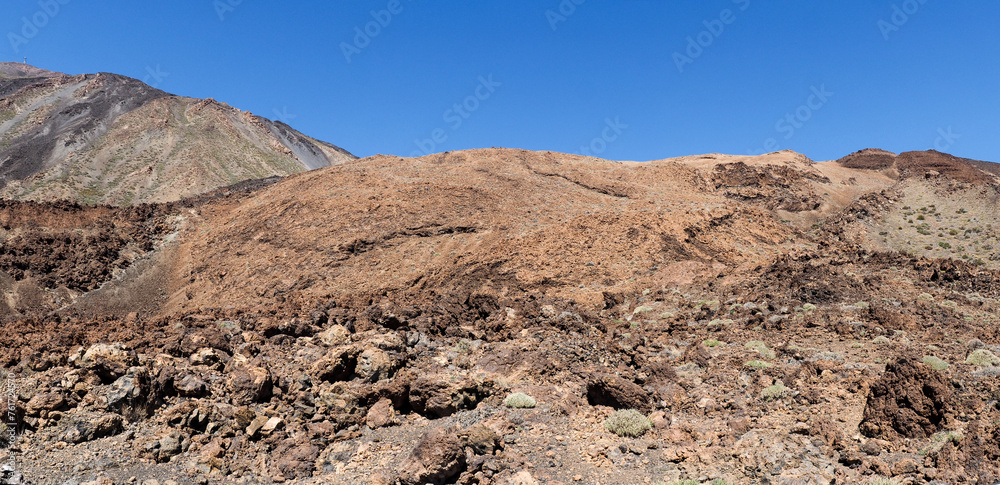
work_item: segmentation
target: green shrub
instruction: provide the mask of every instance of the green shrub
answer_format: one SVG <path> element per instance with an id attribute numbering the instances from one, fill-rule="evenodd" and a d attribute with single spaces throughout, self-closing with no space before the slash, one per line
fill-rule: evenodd
<path id="1" fill-rule="evenodd" d="M 639 306 L 633 310 L 633 314 L 644 313 L 652 311 L 654 309 L 648 306 Z"/>
<path id="2" fill-rule="evenodd" d="M 767 359 L 774 359 L 776 355 L 764 342 L 755 340 L 754 341 L 750 341 L 745 344 L 745 348 L 758 352 L 762 358 Z"/>
<path id="3" fill-rule="evenodd" d="M 980 366 L 993 366 L 1000 365 L 1000 358 L 988 350 L 984 349 L 978 349 L 969 354 L 966 359 L 965 363 Z"/>
<path id="4" fill-rule="evenodd" d="M 509 408 L 534 408 L 537 403 L 535 399 L 528 395 L 523 393 L 514 393 L 505 398 L 503 404 Z"/>
<path id="5" fill-rule="evenodd" d="M 619 436 L 626 437 L 640 437 L 652 428 L 652 422 L 643 414 L 633 409 L 615 411 L 611 416 L 604 421 L 604 425 L 606 429 Z"/>
<path id="6" fill-rule="evenodd" d="M 761 399 L 768 401 L 773 401 L 781 398 L 785 396 L 789 389 L 783 385 L 779 383 L 768 387 L 762 390 L 760 394 Z"/>
<path id="7" fill-rule="evenodd" d="M 699 300 L 696 302 L 695 309 L 699 310 L 703 307 L 707 307 L 713 311 L 717 311 L 721 308 L 721 304 L 719 300 Z"/>
<path id="8" fill-rule="evenodd" d="M 707 347 L 716 347 L 722 344 L 719 340 L 713 339 L 708 339 L 704 341 L 703 340 L 702 344 Z"/>
<path id="9" fill-rule="evenodd" d="M 890 478 L 884 477 L 873 477 L 868 479 L 867 484 L 870 485 L 899 485 L 900 483 L 898 480 Z"/>
<path id="10" fill-rule="evenodd" d="M 925 449 L 920 450 L 920 454 L 926 455 L 927 453 L 940 451 L 945 444 L 949 442 L 955 443 L 957 444 L 965 438 L 961 432 L 953 431 L 941 431 L 931 436 L 929 445 Z"/>
<path id="11" fill-rule="evenodd" d="M 886 345 L 890 344 L 890 340 L 887 337 L 883 336 L 877 336 L 871 341 L 875 345 Z"/>
<path id="12" fill-rule="evenodd" d="M 810 303 L 806 303 L 802 305 L 802 310 L 808 312 L 815 310 L 816 310 L 817 306 L 814 304 Z"/>
<path id="13" fill-rule="evenodd" d="M 745 367 L 746 366 L 753 369 L 764 369 L 769 368 L 774 365 L 766 361 L 756 360 L 752 360 L 745 363 Z"/>
<path id="14" fill-rule="evenodd" d="M 948 362 L 944 361 L 944 360 L 934 356 L 925 356 L 923 359 L 923 363 L 928 365 L 934 369 L 939 371 L 947 369 L 949 366 Z"/>

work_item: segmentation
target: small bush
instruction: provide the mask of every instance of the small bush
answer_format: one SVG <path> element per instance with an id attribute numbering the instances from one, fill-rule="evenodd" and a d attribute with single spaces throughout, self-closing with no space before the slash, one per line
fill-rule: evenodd
<path id="1" fill-rule="evenodd" d="M 753 369 L 764 369 L 769 368 L 774 365 L 766 361 L 756 360 L 752 360 L 745 363 L 745 367 L 746 366 Z"/>
<path id="2" fill-rule="evenodd" d="M 633 310 L 633 314 L 644 313 L 652 311 L 654 309 L 648 306 L 639 306 Z"/>
<path id="3" fill-rule="evenodd" d="M 810 303 L 806 303 L 802 305 L 802 310 L 806 312 L 810 312 L 817 309 L 817 305 Z"/>
<path id="4" fill-rule="evenodd" d="M 1000 365 L 1000 358 L 988 350 L 984 349 L 978 349 L 969 354 L 966 359 L 965 363 L 980 366 L 993 366 Z"/>
<path id="5" fill-rule="evenodd" d="M 618 436 L 627 437 L 640 437 L 652 428 L 652 422 L 643 414 L 633 409 L 615 411 L 604 423 L 605 428 Z"/>
<path id="6" fill-rule="evenodd" d="M 887 337 L 883 336 L 877 336 L 871 341 L 875 345 L 889 345 L 890 341 Z"/>
<path id="7" fill-rule="evenodd" d="M 696 302 L 695 309 L 699 310 L 704 307 L 708 307 L 711 311 L 717 311 L 721 308 L 721 304 L 719 300 L 699 300 Z"/>
<path id="8" fill-rule="evenodd" d="M 774 359 L 776 355 L 763 341 L 750 341 L 745 344 L 745 348 L 758 352 L 762 358 L 767 359 Z"/>
<path id="9" fill-rule="evenodd" d="M 898 480 L 890 478 L 884 477 L 871 477 L 866 483 L 869 485 L 899 485 L 900 483 Z"/>
<path id="10" fill-rule="evenodd" d="M 920 453 L 925 455 L 930 452 L 935 452 L 940 451 L 943 446 L 947 443 L 950 442 L 958 444 L 960 442 L 964 439 L 964 435 L 960 432 L 954 431 L 941 431 L 931 436 L 929 445 L 920 451 Z"/>
<path id="11" fill-rule="evenodd" d="M 721 345 L 721 341 L 714 339 L 708 339 L 702 342 L 704 346 L 712 348 Z"/>
<path id="12" fill-rule="evenodd" d="M 506 398 L 503 403 L 507 408 L 534 408 L 537 404 L 535 399 L 528 395 L 523 393 L 513 393 Z"/>
<path id="13" fill-rule="evenodd" d="M 947 369 L 949 366 L 948 362 L 944 361 L 944 360 L 934 356 L 925 356 L 923 359 L 923 363 L 928 365 L 935 370 L 941 371 Z"/>
<path id="14" fill-rule="evenodd" d="M 781 398 L 785 396 L 789 389 L 783 385 L 779 383 L 768 387 L 762 390 L 760 394 L 761 399 L 768 401 L 773 401 Z"/>

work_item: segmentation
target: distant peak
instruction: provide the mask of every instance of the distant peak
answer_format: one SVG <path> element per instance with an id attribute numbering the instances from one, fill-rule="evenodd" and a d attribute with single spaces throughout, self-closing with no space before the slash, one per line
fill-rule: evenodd
<path id="1" fill-rule="evenodd" d="M 62 73 L 42 69 L 28 64 L 16 62 L 0 62 L 0 77 L 53 77 L 63 75 Z"/>

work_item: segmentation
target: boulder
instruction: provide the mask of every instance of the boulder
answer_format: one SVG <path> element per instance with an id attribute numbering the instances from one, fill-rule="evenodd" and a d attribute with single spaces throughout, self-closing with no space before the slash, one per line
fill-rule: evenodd
<path id="1" fill-rule="evenodd" d="M 173 386 L 178 395 L 186 397 L 193 397 L 195 398 L 202 397 L 208 394 L 208 384 L 200 377 L 192 373 L 187 373 L 179 378 L 175 378 Z"/>
<path id="2" fill-rule="evenodd" d="M 219 371 L 223 370 L 226 363 L 230 360 L 230 356 L 226 353 L 217 349 L 207 347 L 200 349 L 189 357 L 189 360 L 192 365 L 206 366 L 212 369 Z"/>
<path id="3" fill-rule="evenodd" d="M 273 381 L 271 373 L 263 367 L 251 366 L 238 366 L 228 375 L 228 386 L 231 392 L 231 398 L 234 405 L 247 405 L 261 402 L 265 402 L 271 398 L 273 389 Z"/>
<path id="4" fill-rule="evenodd" d="M 916 438 L 926 438 L 943 428 L 945 416 L 951 405 L 952 391 L 943 374 L 920 362 L 915 356 L 899 358 L 889 363 L 881 377 L 871 385 L 859 429 L 865 436 L 893 440 L 899 437 Z"/>
<path id="5" fill-rule="evenodd" d="M 322 332 L 318 336 L 322 343 L 328 346 L 336 346 L 348 343 L 350 339 L 350 331 L 344 326 L 335 324 Z"/>
<path id="6" fill-rule="evenodd" d="M 383 398 L 371 407 L 368 411 L 364 422 L 371 428 L 375 429 L 396 424 L 396 417 L 395 410 L 390 400 Z"/>
<path id="7" fill-rule="evenodd" d="M 637 384 L 616 375 L 598 374 L 593 376 L 588 380 L 587 389 L 588 402 L 592 405 L 599 405 L 611 407 L 615 409 L 634 409 L 646 414 L 650 413 L 652 409 L 652 404 L 649 396 L 645 390 Z"/>
<path id="8" fill-rule="evenodd" d="M 68 409 L 68 403 L 66 399 L 62 394 L 54 392 L 46 392 L 35 395 L 24 405 L 25 415 L 33 417 L 47 417 L 48 413 L 54 411 L 62 411 Z"/>
<path id="9" fill-rule="evenodd" d="M 325 356 L 316 362 L 311 369 L 311 376 L 318 381 L 332 382 L 343 381 L 352 379 L 356 370 L 358 361 L 359 350 L 350 346 L 333 349 Z"/>
<path id="10" fill-rule="evenodd" d="M 64 441 L 72 443 L 80 443 L 102 438 L 120 433 L 123 429 L 123 417 L 117 414 L 101 414 L 88 412 L 77 414 L 71 417 L 64 433 L 61 438 Z"/>
<path id="11" fill-rule="evenodd" d="M 390 357 L 388 353 L 382 350 L 374 348 L 367 348 L 358 357 L 354 373 L 359 377 L 370 382 L 375 382 L 392 377 L 398 368 L 400 363 L 399 361 Z"/>
<path id="12" fill-rule="evenodd" d="M 424 376 L 413 381 L 410 388 L 409 397 L 409 402 L 414 411 L 432 418 L 446 417 L 462 409 L 473 409 L 477 404 L 487 393 L 481 386 L 470 380 L 454 382 L 438 376 Z"/>
<path id="13" fill-rule="evenodd" d="M 108 410 L 119 412 L 127 411 L 145 414 L 149 409 L 151 403 L 155 402 L 155 397 L 151 395 L 152 387 L 152 380 L 148 370 L 144 367 L 131 367 L 125 374 L 110 385 L 107 391 Z"/>
<path id="14" fill-rule="evenodd" d="M 71 363 L 78 367 L 92 370 L 96 372 L 104 383 L 110 383 L 123 375 L 132 367 L 138 364 L 138 359 L 135 352 L 120 343 L 108 344 L 102 344 L 91 345 L 82 355 L 75 355 L 70 358 Z"/>
<path id="15" fill-rule="evenodd" d="M 425 433 L 400 468 L 399 481 L 404 485 L 444 484 L 450 479 L 459 475 L 465 467 L 466 463 L 462 445 L 455 428 L 436 428 Z"/>

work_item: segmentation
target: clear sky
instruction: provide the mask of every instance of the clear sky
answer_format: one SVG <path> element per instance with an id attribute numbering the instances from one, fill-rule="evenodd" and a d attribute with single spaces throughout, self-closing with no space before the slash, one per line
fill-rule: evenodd
<path id="1" fill-rule="evenodd" d="M 590 154 L 617 160 L 646 160 L 713 152 L 741 154 L 792 148 L 816 160 L 834 159 L 867 146 L 899 151 L 937 148 L 961 156 L 1000 162 L 1000 2 L 993 0 L 688 0 L 337 0 L 329 1 L 197 0 L 92 1 L 76 0 L 19 0 L 5 3 L 0 29 L 4 36 L 2 60 L 27 60 L 31 65 L 68 73 L 113 72 L 141 79 L 168 92 L 193 97 L 210 97 L 269 118 L 283 120 L 305 133 L 343 147 L 362 157 L 380 153 L 404 155 L 496 146 Z"/>

